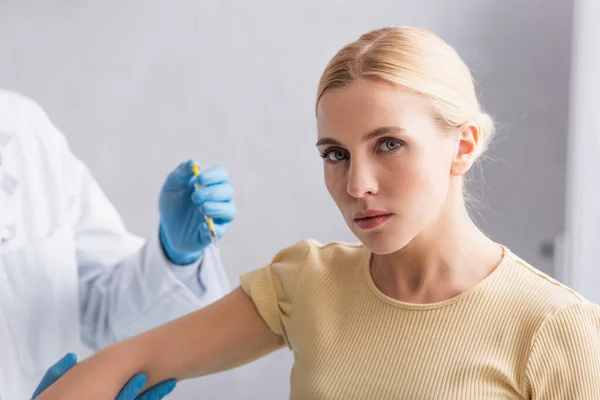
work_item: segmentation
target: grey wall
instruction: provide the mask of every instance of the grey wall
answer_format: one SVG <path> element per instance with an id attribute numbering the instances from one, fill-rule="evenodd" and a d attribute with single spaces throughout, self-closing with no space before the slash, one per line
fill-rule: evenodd
<path id="1" fill-rule="evenodd" d="M 381 0 L 361 1 L 309 0 L 291 3 L 270 0 L 218 2 L 198 1 L 4 1 L 0 2 L 0 87 L 16 90 L 38 100 L 70 141 L 73 149 L 88 165 L 133 231 L 146 236 L 154 233 L 157 221 L 157 195 L 165 175 L 180 161 L 195 156 L 206 166 L 219 163 L 228 168 L 235 186 L 239 215 L 222 244 L 223 256 L 233 285 L 240 273 L 264 265 L 277 250 L 309 235 L 322 241 L 354 240 L 322 185 L 321 162 L 313 145 L 316 137 L 313 104 L 319 74 L 336 50 L 365 31 L 388 25 L 418 25 L 432 29 L 453 45 L 468 63 L 480 85 L 485 106 L 499 122 L 499 136 L 472 189 L 480 196 L 479 219 L 485 231 L 539 268 L 551 272 L 552 260 L 540 256 L 539 245 L 563 230 L 566 144 L 572 0 Z M 282 350 L 254 364 L 216 376 L 181 384 L 174 398 L 282 399 L 287 395 L 291 354 Z"/>
<path id="2" fill-rule="evenodd" d="M 590 300 L 600 304 L 600 271 L 598 267 L 600 256 L 600 179 L 600 128 L 598 121 L 600 82 L 600 54 L 598 46 L 598 38 L 600 34 L 600 2 L 593 0 L 577 0 L 574 19 L 573 58 L 570 113 L 569 146 L 567 171 L 566 236 L 565 268 L 559 274 L 567 284 L 571 285 Z"/>

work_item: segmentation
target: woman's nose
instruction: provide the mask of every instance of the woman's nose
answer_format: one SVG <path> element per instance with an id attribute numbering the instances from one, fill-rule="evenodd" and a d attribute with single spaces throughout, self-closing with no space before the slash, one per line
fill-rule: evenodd
<path id="1" fill-rule="evenodd" d="M 373 195 L 377 193 L 378 189 L 376 176 L 374 168 L 364 163 L 357 163 L 355 162 L 350 165 L 347 184 L 347 191 L 353 198 L 363 198 L 365 195 L 369 194 Z"/>

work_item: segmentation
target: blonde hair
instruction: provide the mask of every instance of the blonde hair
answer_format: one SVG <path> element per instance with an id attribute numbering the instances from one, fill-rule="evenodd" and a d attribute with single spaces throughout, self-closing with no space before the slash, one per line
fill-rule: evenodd
<path id="1" fill-rule="evenodd" d="M 410 27 L 396 27 L 379 29 L 363 35 L 356 41 L 343 47 L 328 64 L 320 80 L 316 102 L 317 106 L 324 93 L 330 90 L 343 88 L 359 78 L 373 79 L 399 85 L 411 91 L 426 97 L 431 101 L 435 115 L 443 128 L 457 129 L 468 123 L 476 125 L 479 131 L 479 142 L 478 155 L 482 155 L 494 135 L 494 123 L 491 117 L 484 112 L 478 100 L 472 75 L 470 71 L 454 49 L 433 33 L 425 29 Z"/>

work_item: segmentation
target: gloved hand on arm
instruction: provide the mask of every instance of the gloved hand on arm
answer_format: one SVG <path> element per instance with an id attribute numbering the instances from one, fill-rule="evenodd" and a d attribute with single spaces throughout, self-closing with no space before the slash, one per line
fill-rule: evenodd
<path id="1" fill-rule="evenodd" d="M 147 379 L 146 374 L 137 374 L 125 385 L 115 400 L 160 400 L 168 394 L 175 388 L 176 384 L 175 380 L 167 380 L 145 391 L 142 395 L 138 396 L 145 384 Z M 77 356 L 70 352 L 48 369 L 34 393 L 32 399 L 36 398 L 45 390 L 69 370 L 77 364 Z"/>

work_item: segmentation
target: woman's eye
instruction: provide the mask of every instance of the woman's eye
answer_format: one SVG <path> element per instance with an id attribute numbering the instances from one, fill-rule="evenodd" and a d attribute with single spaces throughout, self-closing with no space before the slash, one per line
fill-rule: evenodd
<path id="1" fill-rule="evenodd" d="M 331 150 L 327 150 L 321 154 L 321 157 L 327 161 L 328 162 L 333 162 L 333 163 L 337 162 L 342 161 L 348 158 L 348 156 L 346 152 L 342 150 L 338 149 L 329 149 Z"/>
<path id="2" fill-rule="evenodd" d="M 346 156 L 345 152 L 338 150 L 334 150 L 330 152 L 329 151 L 328 158 L 331 161 L 341 161 L 345 159 L 347 157 Z"/>
<path id="3" fill-rule="evenodd" d="M 383 141 L 382 141 L 379 146 L 379 151 L 383 151 L 384 152 L 397 150 L 398 148 L 402 147 L 403 143 L 401 140 L 395 139 L 387 139 Z"/>

